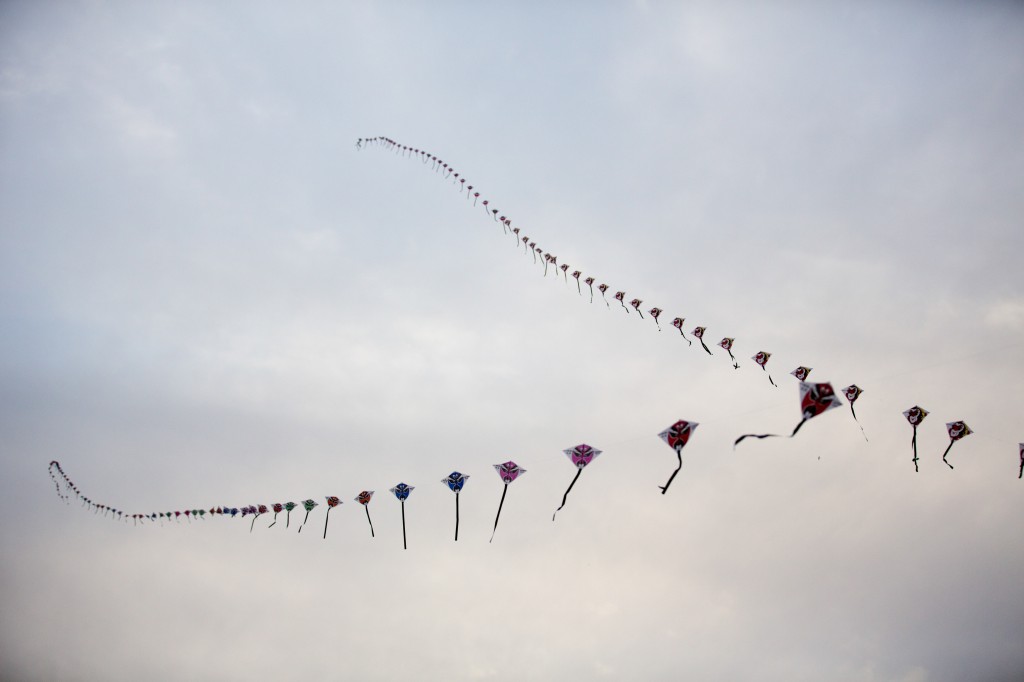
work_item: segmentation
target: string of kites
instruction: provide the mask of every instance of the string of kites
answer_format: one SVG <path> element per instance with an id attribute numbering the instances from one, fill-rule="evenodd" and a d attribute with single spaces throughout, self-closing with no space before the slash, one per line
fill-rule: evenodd
<path id="1" fill-rule="evenodd" d="M 64 472 L 58 461 L 50 461 L 49 472 L 59 496 L 66 501 L 73 495 L 94 512 L 136 524 L 148 522 L 180 521 L 180 517 L 204 519 L 208 516 L 252 517 L 251 533 L 259 516 L 273 512 L 273 519 L 268 528 L 277 525 L 280 512 L 285 512 L 285 528 L 290 527 L 290 513 L 301 506 L 306 512 L 298 531 L 302 530 L 311 512 L 321 504 L 311 498 L 298 503 L 292 501 L 236 507 L 228 506 L 146 513 L 128 513 L 86 497 Z M 841 405 L 841 400 L 829 382 L 814 383 L 806 381 L 812 368 L 800 366 L 790 372 L 798 381 L 802 418 L 787 437 L 793 438 L 807 421 Z M 357 149 L 371 144 L 389 149 L 406 156 L 418 156 L 435 171 L 453 178 L 453 183 L 477 204 L 481 193 L 448 164 L 428 152 L 401 145 L 385 136 L 357 140 Z M 657 435 L 677 454 L 678 464 L 660 490 L 665 495 L 682 466 L 682 450 L 689 441 L 698 423 L 680 419 Z M 539 254 L 544 262 L 545 276 L 549 265 L 560 269 L 567 282 L 569 264 L 558 264 L 557 257 L 544 251 L 527 236 L 520 237 L 520 227 L 513 227 L 510 219 L 489 207 L 489 200 L 483 199 L 482 205 L 495 221 L 500 222 L 506 232 L 513 234 L 536 259 Z M 583 471 L 602 451 L 585 443 L 563 451 L 577 470 L 552 518 L 565 506 L 569 494 Z M 504 485 L 491 536 L 493 540 L 509 485 L 527 471 L 511 460 L 494 466 Z M 918 406 L 913 406 L 902 413 L 912 428 L 912 463 L 918 472 L 917 429 L 930 412 Z M 442 481 L 455 495 L 455 540 L 458 540 L 459 516 L 459 495 L 470 476 L 454 471 Z M 949 443 L 941 458 L 952 469 L 947 457 L 954 443 L 973 432 L 963 420 L 946 423 Z M 403 547 L 407 548 L 404 504 L 415 487 L 402 482 L 389 490 L 401 504 L 403 528 Z M 374 531 L 368 507 L 375 491 L 363 490 L 354 499 L 364 508 L 372 537 Z M 850 405 L 852 416 L 860 426 L 853 405 L 863 392 L 855 383 L 842 390 Z M 323 536 L 326 540 L 330 511 L 342 503 L 340 497 L 328 495 Z M 735 369 L 740 367 L 732 353 L 735 338 L 725 337 L 717 345 L 727 351 Z M 691 332 L 709 355 L 714 355 L 704 342 L 706 327 L 696 326 Z M 759 351 L 752 358 L 765 372 L 771 353 Z M 747 438 L 761 439 L 781 436 L 777 434 L 743 434 L 734 441 L 733 448 Z M 692 343 L 683 332 L 685 318 L 677 317 L 671 322 L 692 347 Z M 1020 466 L 1017 478 L 1024 478 L 1024 443 L 1019 443 Z M 653 307 L 648 312 L 660 328 L 661 308 Z M 629 303 L 642 318 L 642 300 L 635 298 Z M 592 303 L 595 278 L 589 276 L 583 279 L 590 289 Z M 625 310 L 625 292 L 619 290 L 614 296 Z M 581 272 L 575 269 L 571 274 L 576 281 L 580 293 Z M 609 286 L 602 282 L 597 286 L 603 298 Z M 770 384 L 777 386 L 769 373 Z"/>
<path id="2" fill-rule="evenodd" d="M 517 226 L 513 226 L 512 220 L 497 209 L 491 207 L 489 199 L 481 199 L 481 191 L 450 164 L 430 152 L 405 145 L 387 137 L 379 136 L 370 138 L 359 138 L 356 143 L 357 150 L 371 144 L 405 157 L 416 158 L 446 179 L 450 178 L 460 194 L 465 193 L 467 201 L 472 198 L 474 207 L 481 203 L 484 211 L 501 224 L 504 232 L 523 245 L 525 255 L 532 253 L 535 265 L 541 259 L 546 277 L 549 267 L 560 269 L 567 284 L 570 274 L 576 282 L 579 294 L 582 295 L 581 281 L 589 286 L 591 304 L 594 298 L 594 285 L 597 280 L 594 276 L 583 277 L 583 273 L 564 262 L 559 265 L 557 256 L 544 250 Z M 811 367 L 800 366 L 789 372 L 800 381 L 801 408 L 803 417 L 789 436 L 793 438 L 807 420 L 839 405 L 839 400 L 830 383 L 806 383 Z M 914 470 L 918 472 L 917 428 L 929 412 L 915 405 L 902 413 L 913 428 L 912 443 Z M 963 420 L 946 423 L 950 443 L 943 455 L 943 460 L 949 467 L 953 468 L 946 458 L 953 443 L 973 432 Z M 854 383 L 842 390 L 850 404 L 851 412 L 859 425 L 853 405 L 864 391 Z M 772 353 L 758 350 L 751 358 L 766 373 L 771 384 L 778 387 L 766 367 Z M 740 366 L 733 353 L 735 337 L 724 337 L 716 344 L 727 352 L 735 370 Z M 707 327 L 698 325 L 690 332 L 708 355 L 714 355 L 705 342 Z M 685 334 L 685 317 L 674 317 L 671 322 L 689 346 L 693 343 Z M 660 318 L 664 311 L 658 307 L 652 307 L 647 310 L 660 332 Z M 736 439 L 734 447 L 748 437 L 758 438 L 777 437 L 777 434 L 745 434 Z M 633 297 L 629 305 L 643 318 L 643 300 Z M 625 302 L 628 295 L 623 291 L 615 291 L 614 297 L 628 314 Z M 610 304 L 606 296 L 610 286 L 602 281 L 597 287 L 609 309 Z M 1024 477 L 1024 442 L 1020 446 L 1020 466 L 1018 478 Z"/>

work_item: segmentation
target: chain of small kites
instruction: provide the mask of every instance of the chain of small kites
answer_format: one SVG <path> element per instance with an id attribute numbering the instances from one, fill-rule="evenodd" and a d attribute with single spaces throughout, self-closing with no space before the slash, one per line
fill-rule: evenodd
<path id="1" fill-rule="evenodd" d="M 472 199 L 474 208 L 479 203 L 493 220 L 501 224 L 504 232 L 513 236 L 524 247 L 524 254 L 532 254 L 535 264 L 542 261 L 546 277 L 549 267 L 560 269 L 567 284 L 570 274 L 577 283 L 578 292 L 582 296 L 581 279 L 589 287 L 591 304 L 594 298 L 594 285 L 597 280 L 591 276 L 583 277 L 583 273 L 564 262 L 559 265 L 557 256 L 544 250 L 528 236 L 521 234 L 521 228 L 513 225 L 511 219 L 492 206 L 487 198 L 481 199 L 481 192 L 450 164 L 430 152 L 401 144 L 390 137 L 359 138 L 355 145 L 359 150 L 365 145 L 373 145 L 410 158 L 418 158 L 435 172 L 451 179 L 461 195 L 464 191 L 467 201 Z M 805 383 L 812 368 L 800 366 L 790 372 L 800 382 L 802 419 L 788 437 L 793 437 L 807 420 L 839 405 L 839 400 L 830 383 Z M 912 442 L 914 470 L 918 472 L 917 427 L 929 412 L 915 405 L 902 413 L 913 429 Z M 947 457 L 952 444 L 973 432 L 962 420 L 946 423 L 949 445 L 943 455 L 943 461 L 952 469 Z M 735 337 L 724 337 L 716 344 L 727 352 L 734 369 L 739 369 L 739 364 L 733 354 Z M 768 351 L 760 351 L 751 357 L 766 373 L 771 384 L 777 386 L 766 367 L 771 355 Z M 855 420 L 854 403 L 863 392 L 855 383 L 843 389 Z M 708 328 L 696 325 L 691 332 L 708 355 L 714 355 L 703 339 Z M 673 317 L 672 324 L 691 347 L 693 342 L 685 335 L 685 317 Z M 653 307 L 647 310 L 660 331 L 661 308 Z M 643 318 L 643 300 L 632 297 L 629 305 Z M 760 438 L 777 437 L 777 434 L 746 434 L 736 439 L 734 446 L 748 437 Z M 628 314 L 625 291 L 616 291 L 614 297 Z M 1020 465 L 1018 477 L 1024 479 L 1024 442 L 1020 446 Z M 610 307 L 606 294 L 610 286 L 602 282 L 597 287 L 608 307 Z M 662 488 L 663 495 L 671 481 L 672 477 Z M 691 430 L 697 424 L 690 422 Z"/>
<path id="2" fill-rule="evenodd" d="M 311 513 L 320 503 L 311 498 L 298 503 L 292 502 L 251 505 L 239 507 L 221 506 L 162 512 L 130 513 L 95 501 L 84 495 L 63 470 L 59 462 L 50 461 L 49 472 L 59 497 L 67 501 L 73 496 L 96 513 L 135 524 L 196 519 L 205 520 L 206 516 L 252 517 L 250 533 L 261 515 L 273 513 L 273 519 L 268 528 L 277 525 L 279 513 L 285 513 L 285 528 L 290 527 L 290 512 L 300 508 L 306 512 L 298 532 L 303 528 Z M 787 437 L 792 438 L 808 420 L 840 405 L 840 401 L 830 383 L 812 383 L 805 381 L 812 369 L 801 366 L 790 372 L 799 381 L 802 419 Z M 402 145 L 385 136 L 357 140 L 357 148 L 372 144 L 409 157 L 417 156 L 435 171 L 453 179 L 459 190 L 477 206 L 481 193 L 447 163 L 428 152 Z M 520 237 L 520 228 L 512 226 L 511 220 L 489 205 L 489 200 L 482 199 L 482 206 L 503 229 L 521 241 L 526 252 L 543 259 L 545 276 L 549 266 L 560 269 L 567 282 L 569 264 L 558 264 L 557 257 L 544 251 L 526 235 Z M 678 465 L 661 489 L 664 495 L 682 467 L 682 451 L 698 425 L 694 422 L 679 420 L 657 435 L 677 454 Z M 583 471 L 602 451 L 584 443 L 563 451 L 577 470 L 554 514 L 565 506 L 569 494 Z M 511 460 L 494 466 L 504 485 L 491 536 L 493 541 L 509 484 L 527 471 Z M 913 430 L 911 442 L 914 468 L 918 472 L 917 429 L 929 413 L 918 405 L 902 412 Z M 459 495 L 469 476 L 456 471 L 442 480 L 455 495 L 455 540 L 458 540 L 459 516 Z M 973 432 L 962 420 L 946 423 L 949 443 L 941 459 L 952 469 L 947 457 L 954 443 Z M 414 487 L 401 482 L 389 490 L 402 503 L 403 547 L 407 548 L 404 505 Z M 354 499 L 364 507 L 371 536 L 374 531 L 368 507 L 375 491 L 364 490 Z M 864 390 L 853 384 L 843 389 L 855 421 L 854 403 Z M 326 538 L 330 510 L 343 503 L 337 496 L 326 496 L 327 509 L 323 537 Z M 734 368 L 740 367 L 732 353 L 734 338 L 725 337 L 717 345 L 728 352 Z M 708 354 L 713 355 L 703 339 L 706 328 L 697 325 L 691 332 Z M 760 351 L 751 358 L 765 371 L 771 353 Z M 734 441 L 734 447 L 747 438 L 782 437 L 778 434 L 744 434 Z M 692 342 L 684 334 L 684 318 L 677 317 L 671 322 L 692 347 Z M 1024 443 L 1019 443 L 1020 465 L 1017 478 L 1024 478 Z M 660 328 L 661 308 L 653 307 L 648 312 Z M 629 303 L 642 318 L 642 300 L 633 298 Z M 626 311 L 625 292 L 619 291 L 614 296 Z M 587 277 L 583 280 L 590 289 L 592 303 L 595 278 Z M 576 281 L 579 292 L 582 273 L 575 269 L 571 274 Z M 609 287 L 602 282 L 597 287 L 610 308 L 605 294 Z M 771 384 L 776 385 L 769 374 Z"/>

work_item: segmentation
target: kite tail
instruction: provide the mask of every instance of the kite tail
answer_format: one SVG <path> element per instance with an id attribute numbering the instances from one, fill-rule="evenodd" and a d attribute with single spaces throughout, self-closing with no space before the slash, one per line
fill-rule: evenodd
<path id="1" fill-rule="evenodd" d="M 667 482 L 664 486 L 658 486 L 662 491 L 663 496 L 667 491 L 672 482 L 681 469 L 682 464 L 681 455 L 681 447 L 677 451 L 679 463 L 675 471 L 671 475 Z"/>
<path id="2" fill-rule="evenodd" d="M 627 307 L 625 306 L 623 301 L 620 301 L 620 305 L 622 305 L 622 306 L 627 313 L 629 312 Z"/>
<path id="3" fill-rule="evenodd" d="M 579 281 L 577 280 L 578 292 L 580 296 L 581 294 L 581 287 Z"/>
<path id="4" fill-rule="evenodd" d="M 368 509 L 368 505 L 364 505 L 364 509 L 371 529 L 371 537 L 375 537 L 371 519 L 369 513 Z"/>
<path id="5" fill-rule="evenodd" d="M 951 440 L 949 446 L 947 446 L 942 458 L 945 463 L 952 469 L 955 468 L 947 461 L 946 457 L 952 446 L 955 441 Z"/>
<path id="6" fill-rule="evenodd" d="M 784 437 L 778 434 L 744 434 L 737 439 L 734 443 L 734 449 L 740 442 L 749 437 L 753 437 L 758 439 L 762 439 L 770 437 Z M 803 425 L 809 418 L 804 417 L 797 425 L 788 437 L 790 438 L 794 437 Z"/>
<path id="7" fill-rule="evenodd" d="M 459 496 L 457 492 L 455 496 L 456 500 L 456 513 L 455 536 L 456 543 L 458 539 L 459 519 Z"/>
<path id="8" fill-rule="evenodd" d="M 493 542 L 493 538 L 497 527 L 506 493 L 507 493 L 508 485 L 507 482 L 504 487 L 496 517 L 490 540 L 491 544 Z"/>
<path id="9" fill-rule="evenodd" d="M 559 510 L 560 510 L 565 506 L 567 497 L 572 488 L 578 479 L 583 469 L 578 467 L 577 473 L 568 487 L 563 496 L 561 506 L 557 509 L 553 515 L 552 520 L 555 521 L 555 516 Z"/>
<path id="10" fill-rule="evenodd" d="M 859 420 L 856 415 L 853 403 L 851 402 L 850 406 L 851 408 L 851 412 L 854 418 L 861 430 L 866 442 L 869 442 L 865 432 L 863 426 L 859 424 Z"/>
<path id="11" fill-rule="evenodd" d="M 919 470 L 917 462 L 918 462 L 918 457 L 916 445 L 916 425 L 914 425 L 913 428 L 912 444 L 913 452 L 913 461 L 915 468 L 915 472 L 918 472 Z"/>
<path id="12" fill-rule="evenodd" d="M 253 519 L 251 525 L 250 532 L 254 531 L 253 530 L 254 525 L 255 521 L 258 517 L 261 514 L 256 514 Z"/>
<path id="13" fill-rule="evenodd" d="M 592 305 L 593 301 L 593 294 L 592 285 L 590 288 L 590 302 Z"/>
<path id="14" fill-rule="evenodd" d="M 286 527 L 287 529 L 290 525 L 290 510 L 288 510 L 286 516 Z"/>
<path id="15" fill-rule="evenodd" d="M 803 425 L 805 423 L 808 421 L 808 417 L 805 416 L 797 425 L 789 437 L 791 438 L 794 437 Z"/>
<path id="16" fill-rule="evenodd" d="M 692 342 L 689 338 L 685 336 L 684 332 L 680 329 L 680 333 L 683 338 L 687 341 L 688 345 L 692 346 Z"/>
<path id="17" fill-rule="evenodd" d="M 606 306 L 610 308 L 610 304 L 607 300 L 604 292 L 602 292 L 602 297 L 605 301 L 606 302 Z"/>
<path id="18" fill-rule="evenodd" d="M 637 311 L 641 318 L 642 319 L 644 319 L 642 313 L 642 311 L 638 308 L 637 307 Z"/>
<path id="19" fill-rule="evenodd" d="M 331 508 L 332 507 L 328 507 L 327 512 L 325 519 L 325 525 L 323 537 L 326 540 L 328 521 L 329 523 L 329 515 Z"/>
<path id="20" fill-rule="evenodd" d="M 771 384 L 772 385 L 776 387 L 777 387 L 770 374 L 769 373 L 768 377 Z"/>
<path id="21" fill-rule="evenodd" d="M 309 511 L 307 511 L 303 522 L 300 526 L 298 532 L 301 533 L 301 531 L 305 523 L 308 519 Z"/>
<path id="22" fill-rule="evenodd" d="M 403 532 L 403 549 L 407 549 L 406 534 L 406 527 L 404 509 L 404 500 L 402 500 L 401 503 L 402 518 Z"/>
<path id="23" fill-rule="evenodd" d="M 1022 459 L 1020 467 L 1020 470 L 1018 478 L 1020 479 L 1024 478 L 1024 459 Z"/>
<path id="24" fill-rule="evenodd" d="M 713 354 L 709 349 L 703 340 L 703 338 L 702 338 L 700 339 L 699 339 L 703 348 L 709 355 L 713 355 Z"/>
<path id="25" fill-rule="evenodd" d="M 731 352 L 731 350 L 727 350 L 729 356 L 733 363 L 734 369 L 738 369 L 739 368 L 738 363 L 735 358 Z"/>

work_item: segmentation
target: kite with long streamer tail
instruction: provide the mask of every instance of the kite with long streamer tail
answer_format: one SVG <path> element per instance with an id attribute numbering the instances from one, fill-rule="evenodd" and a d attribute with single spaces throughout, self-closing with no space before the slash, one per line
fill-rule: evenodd
<path id="1" fill-rule="evenodd" d="M 913 429 L 912 443 L 913 455 L 913 461 L 915 468 L 915 472 L 919 472 L 918 463 L 918 457 L 916 439 L 918 425 L 926 418 L 929 413 L 924 409 L 918 406 L 914 406 L 903 412 L 904 416 L 911 425 Z"/>
<path id="2" fill-rule="evenodd" d="M 276 524 L 277 520 L 277 516 L 284 508 L 283 503 L 275 503 L 271 506 L 274 512 L 273 522 L 268 526 L 268 528 L 272 527 Z"/>
<path id="3" fill-rule="evenodd" d="M 771 353 L 760 351 L 751 357 L 767 374 L 766 365 L 771 355 Z M 769 380 L 772 385 L 777 387 L 769 372 L 768 376 Z"/>
<path id="4" fill-rule="evenodd" d="M 319 504 L 312 499 L 308 499 L 304 501 L 303 500 L 302 504 L 306 512 L 304 519 L 298 530 L 300 533 L 305 524 L 308 519 L 309 513 Z"/>
<path id="5" fill-rule="evenodd" d="M 407 549 L 406 534 L 406 528 L 404 508 L 405 499 L 408 499 L 410 492 L 415 488 L 404 483 L 399 483 L 389 491 L 401 502 L 403 534 L 403 549 Z"/>
<path id="6" fill-rule="evenodd" d="M 329 516 L 331 509 L 336 507 L 342 503 L 338 497 L 334 496 L 327 496 L 326 501 L 328 506 L 327 513 L 325 519 L 325 524 L 323 538 L 326 539 L 327 531 L 327 527 L 329 520 Z"/>
<path id="7" fill-rule="evenodd" d="M 690 422 L 683 420 L 679 420 L 665 430 L 658 434 L 667 444 L 675 450 L 678 460 L 678 466 L 669 478 L 665 485 L 659 486 L 664 496 L 672 482 L 681 469 L 682 465 L 681 453 L 683 448 L 688 442 L 698 424 L 694 422 Z"/>
<path id="8" fill-rule="evenodd" d="M 692 341 L 684 335 L 683 327 L 685 322 L 685 318 L 675 317 L 672 322 L 673 326 L 679 330 L 681 336 L 686 340 L 688 344 L 692 346 Z"/>
<path id="9" fill-rule="evenodd" d="M 354 499 L 362 505 L 363 505 L 370 528 L 371 532 L 371 537 L 375 537 L 371 519 L 369 513 L 368 506 L 375 491 L 368 491 L 364 490 Z"/>
<path id="10" fill-rule="evenodd" d="M 290 527 L 290 512 L 298 506 L 296 503 L 290 501 L 284 504 L 284 508 L 286 511 L 286 528 Z"/>
<path id="11" fill-rule="evenodd" d="M 470 477 L 454 470 L 449 476 L 442 480 L 455 495 L 455 507 L 456 511 L 455 532 L 455 541 L 458 541 L 459 519 L 459 494 L 462 490 L 466 480 Z"/>
<path id="12" fill-rule="evenodd" d="M 554 512 L 552 519 L 554 521 L 557 513 L 565 506 L 568 495 L 578 479 L 583 469 L 603 452 L 594 448 L 586 444 L 581 444 L 571 448 L 567 449 L 563 451 L 577 469 L 576 475 L 575 475 L 563 496 L 561 504 Z"/>
<path id="13" fill-rule="evenodd" d="M 953 465 L 948 462 L 946 458 L 954 443 L 973 432 L 963 421 L 954 421 L 946 424 L 947 432 L 950 439 L 950 442 L 945 451 L 942 458 L 949 468 L 953 470 Z"/>
<path id="14" fill-rule="evenodd" d="M 868 441 L 866 434 L 855 413 L 854 404 L 859 397 L 863 392 L 863 390 L 855 384 L 851 384 L 851 385 L 843 389 L 844 394 L 850 405 L 851 413 L 861 430 L 866 441 Z"/>
<path id="15" fill-rule="evenodd" d="M 704 342 L 703 337 L 706 331 L 706 327 L 700 326 L 696 326 L 692 332 L 693 336 L 699 340 L 703 348 L 709 355 L 713 355 L 713 354 Z"/>
<path id="16" fill-rule="evenodd" d="M 802 418 L 788 437 L 792 438 L 808 420 L 840 405 L 841 401 L 834 391 L 830 383 L 815 383 L 801 382 L 799 386 Z M 771 437 L 783 437 L 778 434 L 744 434 L 734 441 L 734 448 L 742 441 L 749 437 L 760 439 Z"/>
<path id="17" fill-rule="evenodd" d="M 726 350 L 731 360 L 732 360 L 734 369 L 738 369 L 739 366 L 735 358 L 732 353 L 732 348 L 734 344 L 735 339 L 730 337 L 725 337 L 717 344 L 722 348 Z"/>
<path id="18" fill-rule="evenodd" d="M 522 474 L 526 473 L 526 469 L 519 467 L 514 461 L 510 460 L 504 463 L 493 465 L 495 469 L 501 478 L 504 485 L 497 512 L 491 537 L 489 542 L 493 542 L 493 538 L 496 530 L 509 484 L 513 482 Z"/>

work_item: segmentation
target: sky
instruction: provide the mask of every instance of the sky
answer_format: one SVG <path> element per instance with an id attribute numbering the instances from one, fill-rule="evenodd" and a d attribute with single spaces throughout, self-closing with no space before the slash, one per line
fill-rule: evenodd
<path id="1" fill-rule="evenodd" d="M 16 680 L 331 678 L 446 680 L 665 679 L 870 682 L 1008 681 L 1024 672 L 1024 483 L 1018 479 L 1024 351 L 1024 294 L 1017 264 L 1024 242 L 1024 8 L 1015 3 L 583 2 L 32 3 L 0 3 L 0 490 L 7 512 L 0 517 L 0 678 Z M 301 534 L 265 518 L 136 525 L 116 522 L 56 496 L 46 465 L 54 459 L 92 500 L 137 513 L 342 497 L 324 540 L 322 505 Z M 433 153 L 452 166 L 557 261 L 664 310 L 661 327 L 542 267 L 453 183 L 418 160 L 356 140 L 381 136 Z M 795 366 L 813 367 L 810 379 L 863 387 L 855 422 L 847 403 L 806 423 L 797 437 L 733 442 L 742 433 L 789 433 L 800 417 Z M 699 423 L 668 494 L 659 494 L 677 459 L 656 434 L 680 418 Z M 554 523 L 551 518 L 575 472 L 562 451 L 583 442 L 604 451 L 581 475 Z M 491 465 L 513 459 L 528 471 L 509 488 L 493 544 L 488 542 L 503 487 Z M 711 357 L 666 323 L 678 315 L 707 328 Z M 441 482 L 453 469 L 468 474 L 454 542 L 454 497 Z M 931 412 L 918 430 L 919 473 L 903 411 L 916 404 Z M 400 481 L 416 487 L 405 506 L 408 549 L 403 551 L 401 506 L 387 491 Z M 946 423 L 962 419 L 975 431 L 952 447 L 945 467 Z M 370 488 L 375 538 L 353 497 Z M 734 336 L 737 370 L 715 343 Z M 758 350 L 773 353 L 764 372 L 749 358 Z"/>

